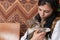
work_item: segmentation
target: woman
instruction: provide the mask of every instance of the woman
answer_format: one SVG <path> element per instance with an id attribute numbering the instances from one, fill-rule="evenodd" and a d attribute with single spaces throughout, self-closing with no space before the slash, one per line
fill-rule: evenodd
<path id="1" fill-rule="evenodd" d="M 51 30 L 54 21 L 57 18 L 57 7 L 58 7 L 58 0 L 39 0 L 39 2 L 38 2 L 38 14 L 34 17 L 33 21 L 31 20 L 30 23 L 34 25 L 34 27 L 32 27 L 32 25 L 31 25 L 31 28 L 30 28 L 26 31 L 25 35 L 21 38 L 21 40 L 45 40 L 45 36 L 48 40 L 60 40 L 60 36 L 59 36 L 60 31 L 59 32 L 60 28 L 59 29 L 60 21 L 58 20 L 57 21 L 56 24 L 55 24 L 53 32 L 52 31 L 49 31 L 49 32 L 41 32 L 41 33 L 38 33 L 39 29 L 36 29 L 36 28 L 39 28 L 39 25 L 41 25 L 41 22 L 43 20 L 45 21 L 44 26 L 43 26 L 44 28 L 50 28 Z M 31 23 L 31 21 L 34 23 Z M 36 29 L 35 31 L 33 29 Z M 37 20 L 37 22 L 35 20 Z M 31 35 L 32 35 L 32 38 Z M 34 24 L 35 24 L 35 25 Z M 32 34 L 33 33 L 33 34 Z"/>

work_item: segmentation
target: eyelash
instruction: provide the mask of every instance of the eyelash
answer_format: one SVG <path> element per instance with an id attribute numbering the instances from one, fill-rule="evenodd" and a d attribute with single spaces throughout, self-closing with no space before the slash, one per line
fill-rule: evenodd
<path id="1" fill-rule="evenodd" d="M 43 12 L 49 13 L 49 11 L 45 11 Z"/>
<path id="2" fill-rule="evenodd" d="M 49 13 L 51 11 L 45 11 L 43 12 Z M 42 11 L 40 8 L 39 11 Z"/>

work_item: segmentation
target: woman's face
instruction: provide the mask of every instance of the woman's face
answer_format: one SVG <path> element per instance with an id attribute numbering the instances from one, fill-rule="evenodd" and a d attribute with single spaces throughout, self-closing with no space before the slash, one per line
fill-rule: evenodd
<path id="1" fill-rule="evenodd" d="M 41 19 L 45 19 L 51 15 L 53 10 L 52 9 L 50 5 L 48 4 L 44 4 L 46 5 L 42 5 L 38 6 L 38 12 L 41 18 Z"/>

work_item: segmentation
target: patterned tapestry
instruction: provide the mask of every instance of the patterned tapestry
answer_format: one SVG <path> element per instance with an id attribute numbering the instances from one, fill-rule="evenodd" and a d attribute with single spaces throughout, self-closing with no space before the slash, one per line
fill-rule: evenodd
<path id="1" fill-rule="evenodd" d="M 25 23 L 27 20 L 31 18 L 37 13 L 37 2 L 38 2 L 38 0 L 0 0 L 0 23 L 15 23 L 15 22 L 18 22 L 22 25 L 20 25 L 21 26 L 21 29 L 20 29 L 20 35 L 23 35 L 23 34 L 26 31 L 27 28 L 29 28 L 27 27 L 26 23 Z M 23 29 L 23 30 L 22 29 Z M 21 31 L 22 30 L 22 31 Z"/>

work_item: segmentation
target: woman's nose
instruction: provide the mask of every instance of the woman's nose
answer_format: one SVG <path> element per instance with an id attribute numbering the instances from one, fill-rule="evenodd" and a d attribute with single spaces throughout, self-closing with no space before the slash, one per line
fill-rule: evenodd
<path id="1" fill-rule="evenodd" d="M 44 12 L 42 12 L 41 15 L 44 16 Z"/>

